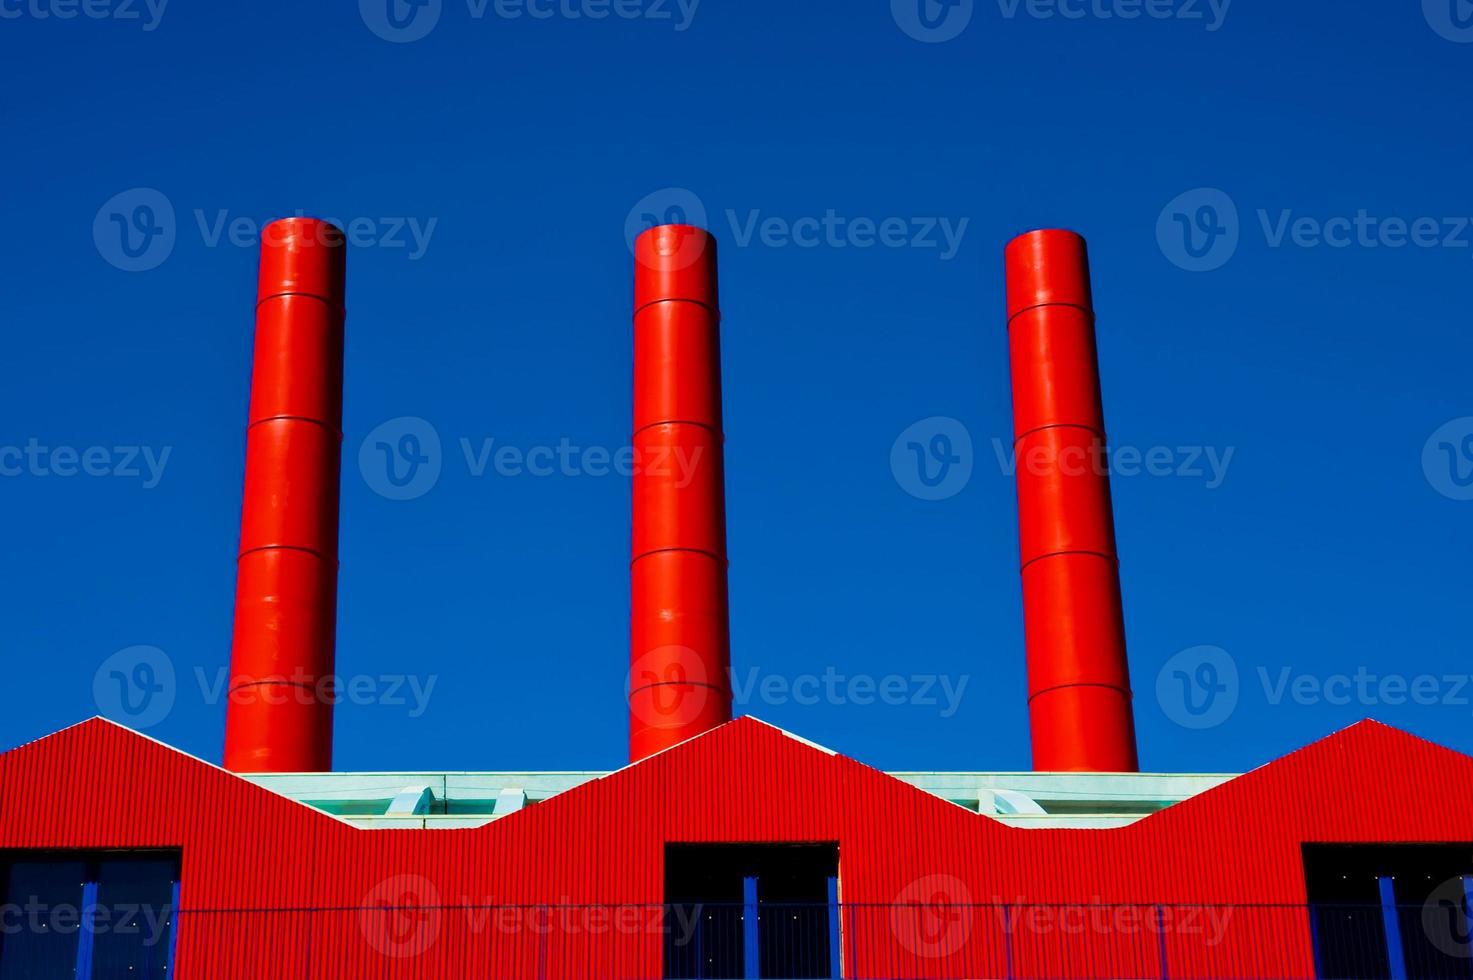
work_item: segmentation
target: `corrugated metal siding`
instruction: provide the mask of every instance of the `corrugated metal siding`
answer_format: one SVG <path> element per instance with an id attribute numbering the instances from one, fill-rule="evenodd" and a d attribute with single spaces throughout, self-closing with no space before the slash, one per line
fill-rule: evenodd
<path id="1" fill-rule="evenodd" d="M 361 831 L 110 723 L 95 719 L 0 756 L 0 848 L 180 848 L 184 857 L 179 976 L 659 977 L 662 940 L 656 925 L 598 930 L 587 915 L 571 928 L 497 922 L 488 905 L 659 906 L 666 841 L 834 841 L 840 850 L 848 976 L 1159 976 L 1163 952 L 1174 976 L 1311 976 L 1313 967 L 1303 909 L 1302 842 L 1473 842 L 1473 760 L 1373 722 L 1363 723 L 1123 829 L 1015 829 L 948 803 L 845 757 L 829 755 L 759 722 L 744 718 L 672 750 L 483 827 L 461 830 Z M 1177 925 L 1165 932 L 1093 926 L 1063 943 L 1059 928 L 1003 919 L 1002 905 L 1027 903 L 1229 906 L 1218 943 Z M 959 906 L 940 926 L 894 903 L 947 903 Z M 414 914 L 362 911 L 383 905 L 452 906 Z"/>

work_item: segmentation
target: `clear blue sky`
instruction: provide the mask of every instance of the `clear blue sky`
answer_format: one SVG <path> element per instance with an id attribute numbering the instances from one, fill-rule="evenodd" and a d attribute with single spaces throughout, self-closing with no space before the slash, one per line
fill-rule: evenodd
<path id="1" fill-rule="evenodd" d="M 1028 767 L 1015 492 L 993 449 L 1011 430 L 1000 252 L 1008 237 L 1034 226 L 1076 227 L 1091 243 L 1108 423 L 1115 446 L 1167 449 L 1153 474 L 1116 475 L 1115 502 L 1143 766 L 1173 771 L 1249 768 L 1368 715 L 1473 751 L 1469 566 L 1473 416 L 1468 84 L 1473 65 L 1465 4 L 1359 4 L 1100 0 L 1057 8 L 988 0 L 949 9 L 915 0 L 702 1 L 693 12 L 669 0 L 563 0 L 536 8 L 451 0 L 419 10 L 384 0 L 238 4 L 101 0 L 69 20 L 67 0 L 1 0 L 5 215 L 0 450 L 2 537 L 0 745 L 13 745 L 122 705 L 111 671 L 160 686 L 159 655 L 117 652 L 156 646 L 175 678 L 149 734 L 218 761 L 224 711 L 209 695 L 229 652 L 257 253 L 229 232 L 295 211 L 366 222 L 350 258 L 338 668 L 346 676 L 408 675 L 435 685 L 417 718 L 411 689 L 336 713 L 338 768 L 607 768 L 624 760 L 629 492 L 619 475 L 474 474 L 461 446 L 620 448 L 630 428 L 630 210 L 652 193 L 659 212 L 697 200 L 721 244 L 734 666 L 749 712 L 882 768 Z M 402 416 L 426 419 L 442 442 L 438 482 L 413 500 L 388 500 L 359 467 L 359 447 L 375 427 Z M 972 443 L 940 500 L 921 499 L 897 436 L 933 416 Z M 805 706 L 785 687 L 832 670 L 846 682 Z M 1233 453 L 1220 480 L 1178 446 Z M 887 705 L 846 683 L 902 675 Z M 784 236 L 832 213 L 832 228 L 810 248 Z M 1335 677 L 1361 670 L 1375 681 L 1344 698 Z M 892 220 L 892 245 L 872 241 L 864 223 Z M 962 233 L 953 249 L 929 218 Z"/>

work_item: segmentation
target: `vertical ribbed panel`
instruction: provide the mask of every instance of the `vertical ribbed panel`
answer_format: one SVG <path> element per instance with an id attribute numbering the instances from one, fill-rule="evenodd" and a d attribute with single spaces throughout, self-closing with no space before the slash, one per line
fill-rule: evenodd
<path id="1" fill-rule="evenodd" d="M 1016 829 L 955 806 L 844 757 L 828 755 L 755 720 L 741 719 L 638 764 L 476 830 L 362 831 L 106 721 L 93 720 L 0 756 L 0 848 L 178 848 L 184 856 L 178 977 L 208 977 L 659 977 L 662 937 L 653 907 L 662 902 L 665 842 L 838 842 L 847 976 L 907 977 L 1003 976 L 1051 976 L 1159 976 L 1163 955 L 1173 977 L 1311 976 L 1313 971 L 1305 913 L 1302 842 L 1473 842 L 1473 759 L 1375 723 L 1363 723 L 1128 827 L 1112 830 Z M 1024 920 L 1030 903 L 1138 905 L 1137 917 L 1179 913 L 1156 906 L 1233 906 L 1213 931 L 1097 928 L 1069 935 Z M 640 924 L 622 929 L 598 912 L 558 913 L 549 926 L 486 906 L 625 905 Z M 924 905 L 957 905 L 941 917 Z"/>

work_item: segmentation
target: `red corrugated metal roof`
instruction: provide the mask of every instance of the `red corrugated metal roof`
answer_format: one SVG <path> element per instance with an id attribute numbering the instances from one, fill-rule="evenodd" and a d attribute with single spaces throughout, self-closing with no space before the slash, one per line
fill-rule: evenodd
<path id="1" fill-rule="evenodd" d="M 356 909 L 404 897 L 427 905 L 585 904 L 660 904 L 666 842 L 833 841 L 840 849 L 842 901 L 848 905 L 925 901 L 976 903 L 1304 904 L 1306 898 L 1300 851 L 1303 842 L 1473 842 L 1473 759 L 1375 722 L 1366 721 L 1130 826 L 1110 830 L 1018 829 L 962 809 L 846 757 L 825 752 L 754 719 L 740 719 L 657 756 L 480 828 L 437 831 L 360 830 L 112 723 L 97 718 L 0 755 L 0 848 L 177 848 L 183 852 L 183 905 L 190 909 Z M 230 959 L 232 970 L 268 969 L 275 956 L 333 956 L 344 964 L 375 955 L 353 911 L 332 918 L 259 914 L 253 927 L 244 918 L 190 913 L 181 934 L 181 967 Z M 1278 957 L 1284 975 L 1310 974 L 1308 935 L 1301 918 L 1242 913 L 1243 935 L 1227 934 L 1210 956 Z M 606 957 L 606 975 L 660 975 L 658 936 L 582 936 L 546 975 L 583 975 L 589 957 Z M 432 954 L 498 970 L 529 950 L 491 927 L 480 933 L 457 915 L 446 915 Z M 898 930 L 887 910 L 884 922 L 847 924 L 846 956 L 894 962 Z M 1189 964 L 1204 954 L 1186 937 L 1170 937 L 1174 959 Z M 1114 950 L 1107 973 L 1124 970 L 1119 936 L 1092 940 Z M 970 942 L 958 956 L 987 957 L 995 944 Z M 1000 928 L 980 914 L 967 930 Z M 996 964 L 967 961 L 979 976 Z M 438 975 L 419 958 L 417 975 Z"/>

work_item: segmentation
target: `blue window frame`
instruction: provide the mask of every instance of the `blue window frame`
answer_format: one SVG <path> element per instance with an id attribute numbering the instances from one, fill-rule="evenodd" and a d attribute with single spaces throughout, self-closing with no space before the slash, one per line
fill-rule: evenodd
<path id="1" fill-rule="evenodd" d="M 1310 927 L 1319 975 L 1345 980 L 1432 980 L 1473 978 L 1473 922 L 1470 918 L 1470 890 L 1473 886 L 1473 842 L 1441 843 L 1344 844 L 1316 843 L 1303 845 Z"/>
<path id="2" fill-rule="evenodd" d="M 4 852 L 0 853 L 0 980 L 167 980 L 171 976 L 180 861 L 176 852 Z"/>
<path id="3" fill-rule="evenodd" d="M 665 848 L 665 898 L 668 921 L 664 955 L 664 976 L 678 980 L 823 980 L 841 975 L 841 934 L 837 899 L 838 849 L 834 843 L 670 843 Z"/>
<path id="4" fill-rule="evenodd" d="M 78 860 L 50 860 L 38 859 L 0 863 L 0 874 L 4 887 L 4 901 L 0 905 L 0 980 L 52 980 L 75 975 L 79 930 L 65 910 L 81 908 L 87 869 L 85 862 Z"/>

